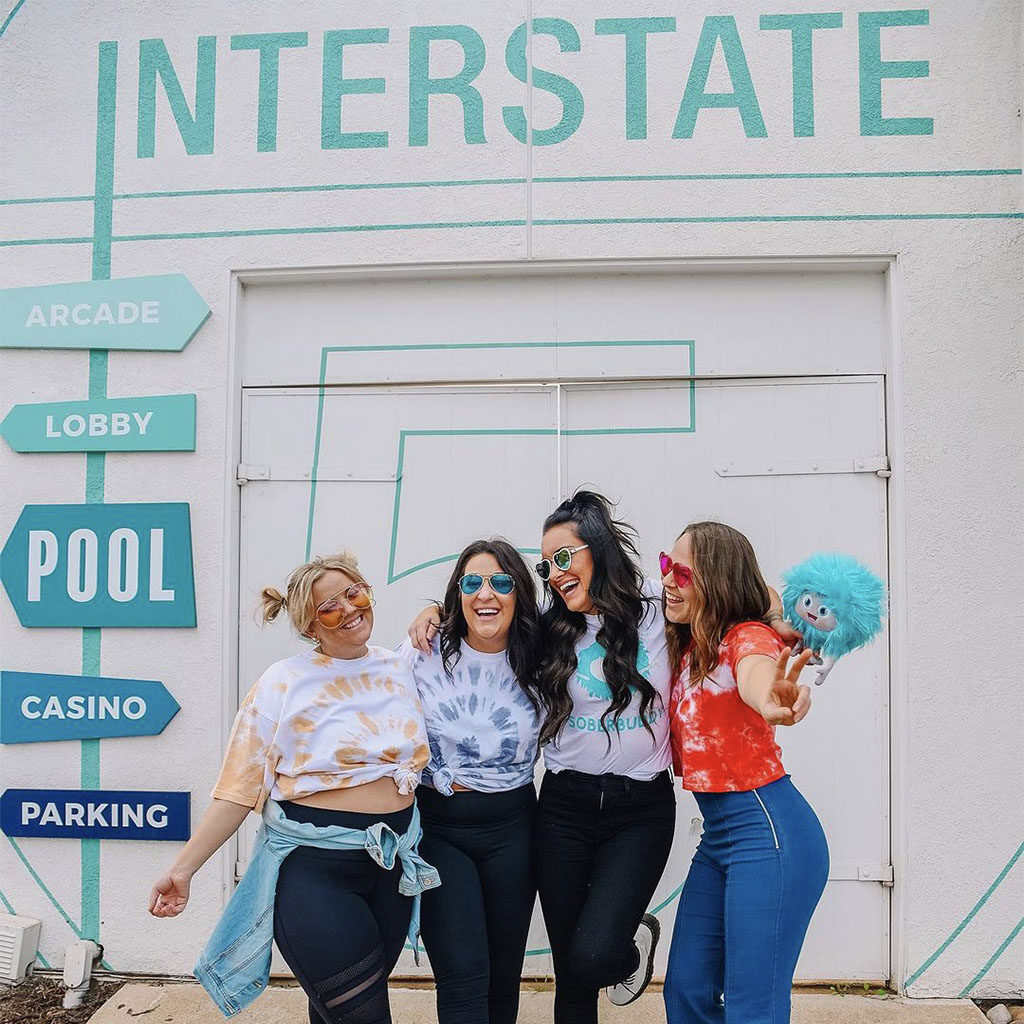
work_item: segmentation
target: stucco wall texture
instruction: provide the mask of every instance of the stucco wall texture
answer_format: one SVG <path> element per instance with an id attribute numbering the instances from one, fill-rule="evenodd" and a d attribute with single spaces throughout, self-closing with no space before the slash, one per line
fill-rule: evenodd
<path id="1" fill-rule="evenodd" d="M 103 629 L 99 648 L 102 675 L 160 679 L 173 666 L 181 712 L 160 736 L 100 743 L 98 775 L 103 788 L 191 790 L 196 819 L 218 767 L 234 689 L 224 683 L 230 487 L 237 453 L 231 448 L 232 274 L 246 269 L 490 261 L 890 257 L 894 364 L 888 366 L 889 532 L 892 577 L 893 983 L 918 996 L 1005 995 L 1024 992 L 1024 739 L 1020 681 L 1024 673 L 1024 368 L 1021 232 L 1021 8 L 1017 0 L 935 1 L 921 8 L 890 0 L 782 5 L 794 15 L 834 14 L 815 29 L 761 24 L 776 8 L 707 0 L 683 6 L 642 0 L 388 3 L 279 5 L 2 1 L 0 8 L 0 93 L 4 98 L 0 243 L 4 287 L 185 272 L 213 314 L 183 353 L 109 353 L 106 394 L 197 393 L 199 442 L 195 453 L 109 454 L 103 462 L 104 500 L 190 502 L 199 624 L 195 630 Z M 44 919 L 42 956 L 55 965 L 82 922 L 98 918 L 107 963 L 120 972 L 188 973 L 227 891 L 227 863 L 196 876 L 189 912 L 171 923 L 146 916 L 148 885 L 172 856 L 170 844 L 103 842 L 96 859 L 76 841 L 0 840 L 0 888 L 6 908 Z M 20 455 L 0 450 L 0 512 L 5 537 L 25 504 L 84 501 L 87 459 L 75 454 Z M 4 350 L 0 405 L 88 397 L 88 352 Z M 84 671 L 81 629 L 26 630 L 1 600 L 2 667 L 75 674 Z M 75 743 L 0 747 L 3 787 L 79 788 L 89 756 Z M 429 79 L 462 75 L 473 91 L 428 97 Z M 519 119 L 531 117 L 538 134 L 530 145 L 513 136 Z M 239 36 L 297 33 L 256 50 Z M 272 54 L 279 54 L 275 132 L 271 126 Z M 535 68 L 533 93 L 514 73 L 531 56 Z M 337 94 L 341 78 L 384 80 Z M 807 68 L 813 88 L 813 125 L 807 121 Z M 141 79 L 153 83 L 152 118 Z M 167 93 L 181 90 L 176 119 Z M 335 30 L 372 30 L 339 40 Z"/>

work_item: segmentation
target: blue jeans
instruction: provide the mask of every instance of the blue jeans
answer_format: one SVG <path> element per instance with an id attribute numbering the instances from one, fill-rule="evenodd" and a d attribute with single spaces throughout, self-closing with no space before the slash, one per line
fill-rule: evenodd
<path id="1" fill-rule="evenodd" d="M 810 919 L 827 882 L 829 863 L 827 843 L 817 816 L 787 776 L 749 792 L 694 793 L 704 821 L 704 831 L 682 891 L 669 956 L 664 993 L 668 1024 L 787 1024 L 790 1020 L 790 995 L 794 971 Z"/>

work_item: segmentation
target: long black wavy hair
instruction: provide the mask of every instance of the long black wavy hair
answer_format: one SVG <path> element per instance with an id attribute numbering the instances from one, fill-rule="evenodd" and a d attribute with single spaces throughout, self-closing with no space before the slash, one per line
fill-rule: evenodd
<path id="1" fill-rule="evenodd" d="M 646 729 L 653 736 L 648 717 L 659 695 L 651 683 L 637 669 L 639 646 L 639 624 L 652 607 L 653 599 L 644 596 L 635 529 L 613 517 L 614 504 L 596 492 L 581 490 L 562 503 L 544 520 L 544 532 L 559 524 L 572 524 L 582 543 L 587 544 L 595 564 L 588 594 L 602 621 L 596 640 L 605 650 L 604 675 L 613 695 L 600 720 L 610 744 L 611 735 L 605 722 L 610 714 L 616 727 L 635 690 L 640 696 L 640 715 Z M 571 714 L 573 703 L 567 684 L 577 668 L 575 646 L 586 631 L 586 616 L 570 610 L 545 582 L 550 601 L 540 620 L 541 637 L 535 684 L 538 696 L 546 715 L 540 738 L 541 744 L 557 738 Z"/>
<path id="2" fill-rule="evenodd" d="M 450 675 L 461 657 L 461 643 L 468 633 L 468 627 L 463 610 L 459 583 L 469 561 L 478 554 L 490 554 L 497 562 L 502 571 L 513 577 L 516 602 L 508 637 L 507 653 L 510 666 L 535 710 L 540 709 L 533 691 L 533 682 L 540 630 L 534 578 L 522 557 L 512 544 L 502 538 L 495 538 L 475 540 L 463 549 L 457 561 L 447 586 L 441 611 L 440 636 L 440 651 L 445 671 Z"/>

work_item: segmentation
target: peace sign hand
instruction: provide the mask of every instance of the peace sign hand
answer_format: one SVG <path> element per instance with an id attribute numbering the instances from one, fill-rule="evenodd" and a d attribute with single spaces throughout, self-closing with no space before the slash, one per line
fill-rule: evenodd
<path id="1" fill-rule="evenodd" d="M 770 725 L 794 725 L 802 720 L 810 709 L 810 687 L 798 683 L 800 673 L 812 657 L 813 651 L 806 649 L 790 662 L 791 648 L 786 646 L 776 660 L 775 675 L 765 699 L 761 714 Z"/>

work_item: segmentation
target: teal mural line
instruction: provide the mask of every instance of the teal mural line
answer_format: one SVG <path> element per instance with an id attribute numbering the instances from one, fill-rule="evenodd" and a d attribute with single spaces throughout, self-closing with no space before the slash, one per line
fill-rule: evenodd
<path id="1" fill-rule="evenodd" d="M 947 169 L 769 173 L 739 172 L 667 174 L 553 176 L 536 176 L 532 180 L 535 184 L 558 183 L 572 183 L 753 180 L 837 180 L 964 177 L 990 177 L 1022 175 L 1022 168 L 984 168 L 980 169 Z M 233 187 L 115 193 L 114 200 L 199 197 L 223 195 L 263 195 L 347 191 L 514 185 L 526 184 L 528 179 L 521 177 L 383 182 L 335 183 L 304 185 Z M 81 196 L 25 197 L 0 200 L 0 206 L 8 205 L 72 202 L 91 202 L 94 197 L 90 195 Z"/>
<path id="2" fill-rule="evenodd" d="M 118 47 L 116 42 L 100 42 L 98 57 L 97 103 L 92 268 L 92 280 L 108 280 L 111 274 L 115 127 L 116 121 L 116 83 Z M 81 919 L 83 936 L 100 942 L 100 840 L 84 838 L 81 842 Z M 86 456 L 86 476 L 85 499 L 87 503 L 103 503 L 105 491 L 105 455 L 101 452 L 88 452 Z M 81 741 L 80 779 L 82 788 L 88 790 L 100 788 L 100 740 L 91 739 Z M 107 398 L 108 356 L 107 351 L 91 350 L 88 359 L 88 398 L 94 400 Z M 101 673 L 101 630 L 96 627 L 82 630 L 82 674 L 98 677 Z"/>
<path id="3" fill-rule="evenodd" d="M 507 349 L 579 348 L 604 347 L 675 347 L 694 344 L 691 339 L 628 340 L 562 341 L 534 342 L 494 342 L 490 343 L 448 344 L 373 345 L 365 346 L 334 346 L 323 349 L 327 353 L 346 353 L 400 351 L 482 350 Z"/>
<path id="4" fill-rule="evenodd" d="M 950 934 L 924 963 L 903 982 L 904 990 L 918 980 L 921 976 L 942 954 L 963 931 L 976 915 L 985 905 L 1024 853 L 1024 842 L 1022 842 L 990 886 L 974 906 Z"/>
<path id="5" fill-rule="evenodd" d="M 358 346 L 325 346 L 321 351 L 317 412 L 307 520 L 305 559 L 309 559 L 311 555 L 318 468 L 320 456 L 327 367 L 329 354 L 367 351 L 423 351 L 467 349 L 617 347 L 628 346 L 638 347 L 687 346 L 689 350 L 689 374 L 693 375 L 695 366 L 694 339 L 627 340 L 523 342 Z M 396 479 L 396 504 L 393 516 L 392 549 L 389 564 L 389 577 L 394 563 L 394 550 L 396 542 L 397 503 L 400 497 L 401 477 L 400 472 Z M 690 424 L 694 423 L 695 404 L 694 383 L 690 383 Z M 439 564 L 450 559 L 446 557 L 427 564 Z M 404 440 L 403 435 L 400 439 L 400 464 Z"/>
<path id="6" fill-rule="evenodd" d="M 37 873 L 13 837 L 7 836 L 8 841 L 37 885 L 60 915 L 78 938 L 84 938 L 82 931 L 75 923 Z"/>
<path id="7" fill-rule="evenodd" d="M 82 237 L 63 237 L 41 238 L 11 239 L 0 240 L 0 247 L 47 245 L 65 245 L 92 244 L 93 240 L 92 236 L 84 236 Z"/>
<path id="8" fill-rule="evenodd" d="M 83 931 L 74 922 L 35 870 L 13 837 L 6 836 L 8 841 L 36 884 L 78 938 L 85 938 Z M 100 963 L 107 970 L 112 970 L 111 966 L 105 959 L 101 959 Z"/>
<path id="9" fill-rule="evenodd" d="M 0 26 L 0 37 L 2 37 L 6 31 L 8 27 L 24 4 L 27 0 L 18 0 L 7 17 Z"/>
<path id="10" fill-rule="evenodd" d="M 1024 212 L 996 211 L 990 212 L 896 213 L 866 214 L 806 214 L 782 215 L 612 217 L 606 218 L 536 218 L 530 223 L 537 227 L 655 224 L 831 223 L 846 222 L 1010 220 L 1024 219 Z M 498 220 L 332 225 L 181 232 L 164 232 L 112 236 L 114 243 L 152 241 L 198 240 L 203 239 L 283 236 L 418 230 L 434 230 L 521 227 L 527 226 L 524 219 Z M 0 241 L 0 247 L 91 243 L 94 239 L 90 238 L 41 238 L 9 239 Z"/>
<path id="11" fill-rule="evenodd" d="M 657 224 L 716 224 L 739 223 L 796 223 L 955 220 L 1018 219 L 1024 218 L 1023 212 L 963 212 L 958 213 L 858 214 L 829 214 L 702 216 L 624 217 L 594 218 L 536 218 L 531 222 L 536 226 Z"/>
<path id="12" fill-rule="evenodd" d="M 315 435 L 314 454 L 311 470 L 311 478 L 305 556 L 306 562 L 310 559 L 319 459 L 320 453 L 325 391 L 326 369 L 328 352 L 328 348 L 323 348 L 321 354 L 317 418 Z"/>
<path id="13" fill-rule="evenodd" d="M 415 230 L 511 227 L 523 227 L 527 222 L 523 219 L 502 219 L 502 220 L 419 222 L 412 223 L 324 225 L 272 228 L 237 229 L 191 232 L 168 232 L 128 235 L 115 235 L 112 241 L 121 242 L 176 240 L 241 237 L 284 236 L 312 234 L 325 234 L 403 230 Z"/>
<path id="14" fill-rule="evenodd" d="M 998 960 L 1024 927 L 1024 918 L 1021 919 L 1014 928 L 972 980 L 959 994 L 959 998 L 965 998 L 976 986 Z"/>
<path id="15" fill-rule="evenodd" d="M 93 202 L 95 197 L 90 195 L 44 197 L 24 197 L 5 199 L 0 199 L 0 206 L 17 205 L 32 205 L 36 204 Z"/>
<path id="16" fill-rule="evenodd" d="M 307 561 L 311 555 L 318 469 L 321 446 L 328 356 L 333 353 L 347 353 L 363 351 L 387 351 L 520 348 L 642 347 L 687 347 L 688 358 L 690 418 L 688 427 L 645 428 L 619 428 L 593 431 L 577 430 L 562 432 L 571 435 L 633 433 L 689 433 L 695 431 L 695 382 L 692 378 L 695 372 L 695 343 L 693 339 L 640 339 L 636 340 L 614 340 L 440 344 L 361 346 L 328 346 L 321 349 L 318 403 L 311 474 L 305 554 Z M 422 569 L 456 559 L 457 555 L 446 556 L 423 563 L 396 576 L 394 571 L 404 460 L 405 440 L 407 436 L 431 436 L 520 434 L 551 435 L 557 432 L 552 430 L 496 430 L 437 431 L 413 430 L 400 432 L 388 574 L 388 584 Z"/>
<path id="17" fill-rule="evenodd" d="M 0 892 L 0 900 L 6 908 L 9 914 L 17 916 L 16 911 L 1 889 Z M 36 951 L 36 958 L 44 968 L 49 969 L 50 965 L 46 958 L 40 952 Z"/>

